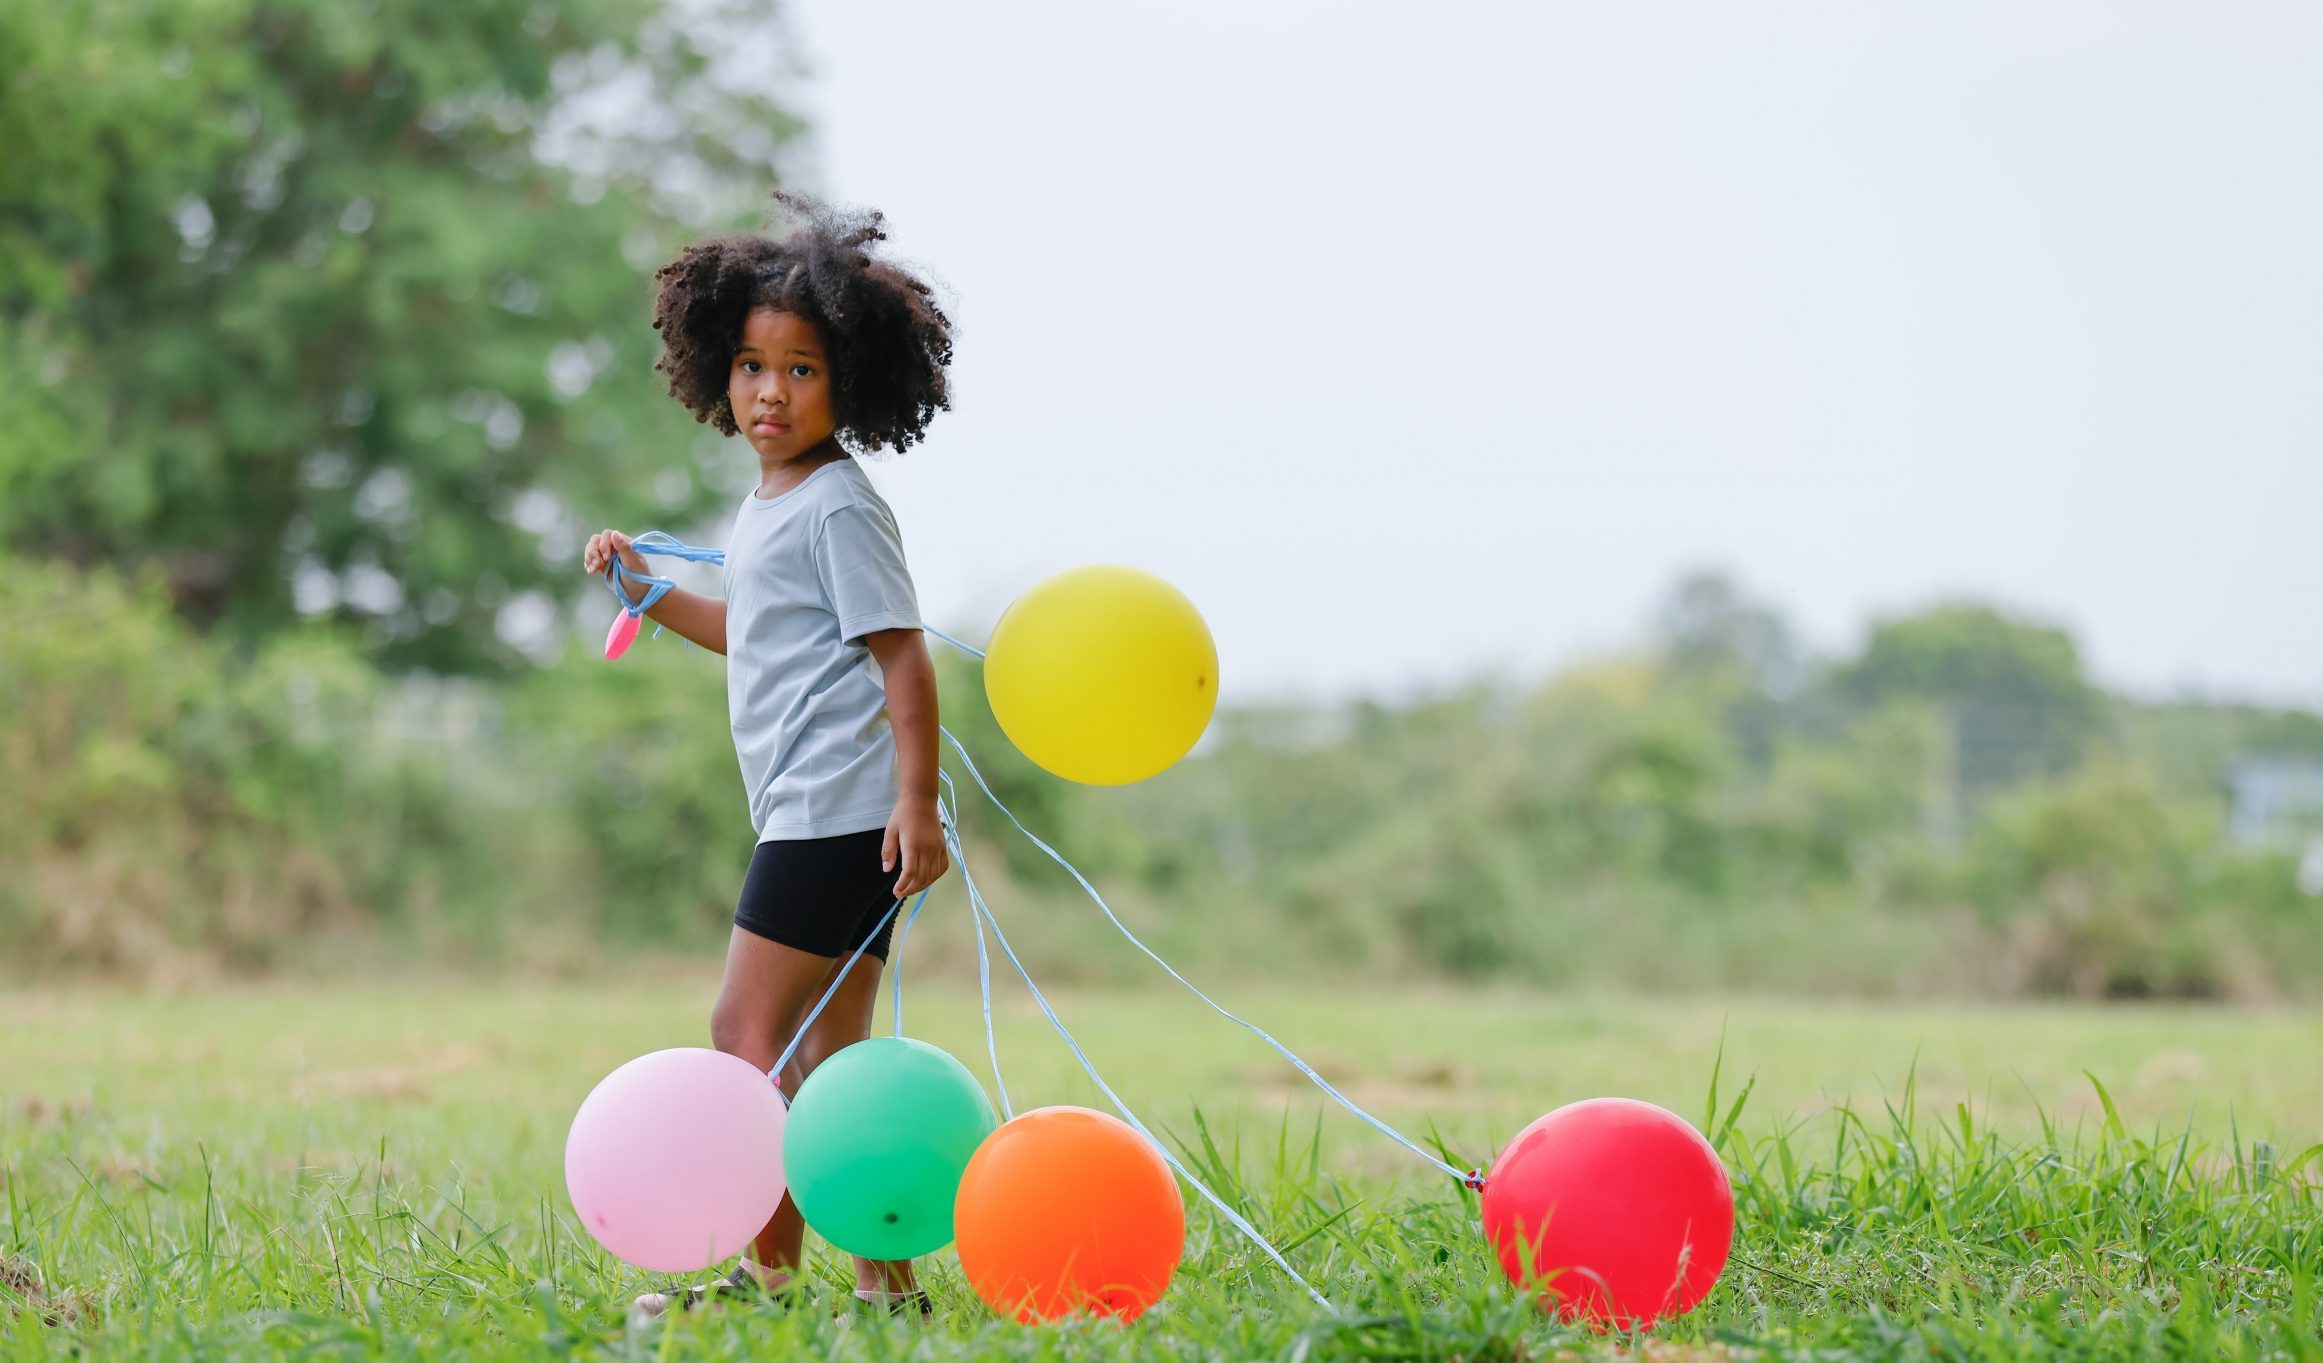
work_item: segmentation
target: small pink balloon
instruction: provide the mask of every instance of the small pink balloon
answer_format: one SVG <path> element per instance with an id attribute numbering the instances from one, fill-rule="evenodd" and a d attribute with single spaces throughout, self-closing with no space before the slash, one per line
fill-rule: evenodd
<path id="1" fill-rule="evenodd" d="M 673 1048 L 644 1055 L 614 1070 L 592 1090 L 575 1114 L 564 1155 L 567 1189 L 574 1211 L 589 1234 L 614 1255 L 638 1267 L 657 1272 L 692 1272 L 737 1254 L 771 1218 L 786 1191 L 780 1158 L 786 1104 L 765 1073 L 737 1057 L 702 1048 Z"/>
<path id="2" fill-rule="evenodd" d="M 620 611 L 608 631 L 605 647 L 605 657 L 608 661 L 617 659 L 627 650 L 639 631 L 641 618 L 626 611 Z"/>

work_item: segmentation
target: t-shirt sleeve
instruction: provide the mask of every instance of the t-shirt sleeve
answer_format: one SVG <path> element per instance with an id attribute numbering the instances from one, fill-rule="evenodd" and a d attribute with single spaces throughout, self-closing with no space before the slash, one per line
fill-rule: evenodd
<path id="1" fill-rule="evenodd" d="M 892 517 L 879 508 L 856 502 L 834 509 L 823 519 L 813 548 L 824 595 L 838 619 L 842 641 L 857 645 L 866 634 L 887 628 L 922 628 L 914 587 L 907 568 L 900 535 Z"/>

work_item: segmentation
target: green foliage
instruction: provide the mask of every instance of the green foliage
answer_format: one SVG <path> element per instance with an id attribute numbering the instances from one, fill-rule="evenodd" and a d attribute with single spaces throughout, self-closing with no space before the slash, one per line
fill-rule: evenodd
<path id="1" fill-rule="evenodd" d="M 1858 707 L 1871 708 L 1902 699 L 1936 703 L 1957 725 L 1959 780 L 1972 796 L 2030 777 L 2055 775 L 2070 769 L 2102 735 L 2102 697 L 2084 676 L 2074 642 L 2061 630 L 2030 624 L 1987 606 L 1953 605 L 1883 622 L 1874 631 L 1862 655 L 1838 670 L 1833 680 L 1837 693 Z"/>
<path id="2" fill-rule="evenodd" d="M 1008 745 L 984 704 L 976 664 L 935 643 L 945 721 L 1024 825 L 1077 864 L 1156 950 L 1180 964 L 1301 978 L 1384 977 L 1814 992 L 2122 997 L 2308 997 L 2323 989 L 2323 920 L 2297 888 L 2293 854 L 2232 845 L 2218 795 L 2172 792 L 2137 750 L 2117 748 L 2061 775 L 2000 788 L 1962 812 L 1948 710 L 1925 698 L 1840 706 L 1820 684 L 1786 699 L 1640 656 L 1576 668 L 1527 695 L 1480 686 L 1400 707 L 1222 710 L 1202 751 L 1152 780 L 1116 790 L 1073 786 L 1038 771 Z M 357 940 L 406 958 L 561 967 L 653 946 L 707 951 L 719 944 L 752 845 L 715 657 L 664 635 L 608 667 L 588 647 L 504 683 L 381 676 L 343 632 L 284 631 L 246 660 L 188 629 L 154 587 L 34 567 L 22 579 L 29 608 L 0 621 L 0 777 L 28 795 L 0 850 L 28 872 L 0 883 L 0 956 L 16 972 L 66 968 L 140 976 L 309 966 Z M 1001 817 L 946 748 L 976 877 L 998 907 L 1038 915 L 1024 947 L 1049 978 L 1113 980 L 1146 973 L 1057 865 Z M 922 957 L 958 970 L 974 960 L 962 920 L 929 928 Z M 1770 707 L 1755 760 L 1732 724 L 1738 697 Z"/>
<path id="3" fill-rule="evenodd" d="M 1670 591 L 1657 620 L 1657 633 L 1668 664 L 1677 672 L 1698 674 L 1737 673 L 1755 690 L 1781 694 L 1794 690 L 1804 676 L 1805 656 L 1790 628 L 1774 608 L 1751 598 L 1733 580 L 1720 573 L 1700 571 L 1686 575 Z"/>
<path id="4" fill-rule="evenodd" d="M 728 728 L 719 659 L 666 634 L 653 642 L 650 627 L 617 668 L 584 657 L 564 667 L 538 670 L 501 693 L 480 695 L 503 715 L 504 740 L 487 754 L 495 778 L 518 788 L 502 821 L 556 832 L 571 840 L 561 856 L 584 889 L 558 916 L 622 943 L 664 938 L 678 944 L 723 945 L 719 911 L 729 917 L 753 848 L 753 832 L 743 812 L 743 787 Z"/>
<path id="5" fill-rule="evenodd" d="M 1988 911 L 2000 919 L 2016 945 L 2009 958 L 2029 992 L 2099 997 L 2207 997 L 2229 992 L 2235 936 L 2201 900 L 2197 882 L 2206 854 L 2221 836 L 2216 823 L 2168 807 L 2144 771 L 2111 761 L 2094 765 L 2062 784 L 2026 789 L 1998 800 L 1969 848 L 1970 877 Z"/>
<path id="6" fill-rule="evenodd" d="M 326 3 L 322 0 L 206 0 L 197 4 L 14 4 L 0 13 L 0 322 L 0 531 L 12 548 L 88 564 L 153 564 L 188 618 L 225 624 L 245 650 L 302 614 L 331 614 L 378 660 L 447 671 L 505 666 L 517 658 L 497 627 L 538 632 L 570 585 L 579 503 L 619 524 L 690 520 L 726 503 L 715 446 L 685 459 L 694 423 L 651 380 L 650 269 L 688 227 L 735 224 L 773 180 L 772 157 L 796 126 L 768 97 L 762 72 L 740 87 L 709 66 L 737 18 L 710 4 L 667 15 L 649 0 Z M 619 128 L 592 125 L 589 99 L 616 85 L 630 94 Z M 708 201 L 674 186 L 731 185 Z"/>
<path id="7" fill-rule="evenodd" d="M 16 794 L 10 819 L 0 823 L 0 861 L 16 870 L 0 880 L 0 933 L 11 968 L 33 971 L 62 967 L 151 975 L 202 962 L 241 971 L 305 962 L 317 946 L 401 931 L 424 935 L 443 925 L 436 915 L 448 882 L 491 880 L 487 831 L 463 816 L 462 795 L 415 749 L 377 734 L 384 684 L 348 645 L 322 633 L 282 636 L 249 663 L 232 664 L 216 644 L 191 636 L 151 583 L 136 588 L 32 564 L 15 572 L 16 606 L 0 616 L 0 777 Z"/>

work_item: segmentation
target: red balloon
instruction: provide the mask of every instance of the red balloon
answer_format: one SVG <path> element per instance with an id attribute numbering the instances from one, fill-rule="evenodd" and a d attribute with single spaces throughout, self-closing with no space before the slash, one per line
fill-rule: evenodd
<path id="1" fill-rule="evenodd" d="M 1688 1310 L 1710 1290 L 1728 1260 L 1734 1224 L 1733 1196 L 1726 1171 L 1711 1145 L 1683 1119 L 1651 1103 L 1602 1097 L 1562 1106 L 1527 1125 L 1500 1155 L 1486 1178 L 1480 1205 L 1486 1233 L 1511 1281 L 1568 1319 L 1583 1318 L 1601 1326 L 1641 1327 Z"/>

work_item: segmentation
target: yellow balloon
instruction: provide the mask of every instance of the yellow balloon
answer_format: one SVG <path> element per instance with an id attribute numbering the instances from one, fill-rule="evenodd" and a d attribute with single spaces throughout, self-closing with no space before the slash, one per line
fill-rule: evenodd
<path id="1" fill-rule="evenodd" d="M 1218 671 L 1215 643 L 1199 612 L 1186 596 L 1160 577 L 1120 565 L 1091 565 L 1056 574 L 1028 590 L 1005 611 L 990 636 L 983 672 L 989 703 L 1005 734 L 1036 764 L 1066 779 L 1093 785 L 1124 785 L 1155 775 L 1178 761 L 1202 735 L 1216 706 Z"/>

